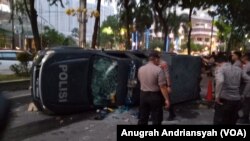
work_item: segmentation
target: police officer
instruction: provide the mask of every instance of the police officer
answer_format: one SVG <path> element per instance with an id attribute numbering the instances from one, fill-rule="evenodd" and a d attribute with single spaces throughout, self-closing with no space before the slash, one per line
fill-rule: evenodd
<path id="1" fill-rule="evenodd" d="M 162 104 L 163 106 L 163 100 L 167 109 L 170 105 L 168 94 L 167 83 L 166 78 L 162 69 L 159 67 L 160 63 L 160 55 L 155 51 L 154 51 L 149 54 L 149 62 L 145 65 L 140 68 L 139 69 L 138 74 L 138 78 L 140 82 L 141 86 L 140 87 L 141 91 L 140 96 L 140 103 L 139 110 L 140 114 L 138 124 L 141 125 L 147 125 L 148 123 L 149 115 L 151 115 L 153 125 L 160 125 L 163 119 L 163 111 Z"/>
<path id="2" fill-rule="evenodd" d="M 168 93 L 171 94 L 171 84 L 170 79 L 169 70 L 167 62 L 161 59 L 160 63 L 160 67 L 163 69 L 167 82 Z M 169 113 L 168 119 L 166 120 L 170 121 L 174 120 L 176 116 L 175 113 L 174 106 L 172 103 L 171 105 L 168 109 Z M 171 103 L 171 98 L 170 101 Z"/>
<path id="3" fill-rule="evenodd" d="M 238 113 L 240 106 L 241 99 L 240 90 L 241 79 L 248 80 L 249 78 L 238 66 L 232 65 L 232 64 L 228 62 L 227 57 L 226 55 L 220 54 L 217 59 L 217 60 L 219 67 L 216 74 L 215 73 L 216 89 L 215 94 L 216 96 L 215 105 L 214 124 L 236 124 L 238 117 Z"/>
<path id="4" fill-rule="evenodd" d="M 170 79 L 169 68 L 167 62 L 162 59 L 160 59 L 160 65 L 158 65 L 162 68 L 166 78 L 167 82 L 168 93 L 171 94 L 171 84 Z M 176 118 L 174 107 L 174 105 L 170 104 L 172 105 L 168 108 L 169 114 L 168 119 L 166 120 L 170 121 L 174 120 L 175 116 Z M 158 47 L 153 50 L 159 53 L 159 54 L 161 53 L 161 49 Z M 170 101 L 171 103 L 171 98 Z"/>

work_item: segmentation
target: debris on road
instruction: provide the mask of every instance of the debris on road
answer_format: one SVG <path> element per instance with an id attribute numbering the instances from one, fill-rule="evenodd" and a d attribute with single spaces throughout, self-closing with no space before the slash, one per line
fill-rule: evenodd
<path id="1" fill-rule="evenodd" d="M 38 110 L 38 109 L 33 102 L 31 102 L 28 107 L 28 112 L 37 112 Z"/>

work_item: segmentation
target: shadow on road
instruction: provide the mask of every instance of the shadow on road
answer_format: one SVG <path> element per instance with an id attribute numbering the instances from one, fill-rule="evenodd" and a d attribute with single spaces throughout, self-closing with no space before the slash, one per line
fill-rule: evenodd
<path id="1" fill-rule="evenodd" d="M 51 131 L 52 130 L 58 129 L 62 127 L 67 126 L 73 123 L 88 119 L 91 119 L 93 116 L 94 118 L 95 112 L 93 111 L 89 111 L 91 112 L 75 115 L 66 116 L 58 118 L 54 117 L 47 119 L 39 121 L 34 122 L 17 127 L 13 128 L 10 128 L 6 130 L 5 135 L 4 135 L 2 140 L 5 141 L 17 141 L 29 138 L 42 133 Z"/>

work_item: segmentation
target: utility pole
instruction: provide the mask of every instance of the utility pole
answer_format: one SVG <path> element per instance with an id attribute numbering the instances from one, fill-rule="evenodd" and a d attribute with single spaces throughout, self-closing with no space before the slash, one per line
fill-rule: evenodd
<path id="1" fill-rule="evenodd" d="M 86 47 L 86 21 L 87 23 L 86 16 L 86 12 L 81 12 L 79 16 L 79 20 L 78 18 L 79 22 L 79 45 L 81 48 Z M 82 9 L 86 9 L 86 0 L 80 0 L 80 8 Z"/>

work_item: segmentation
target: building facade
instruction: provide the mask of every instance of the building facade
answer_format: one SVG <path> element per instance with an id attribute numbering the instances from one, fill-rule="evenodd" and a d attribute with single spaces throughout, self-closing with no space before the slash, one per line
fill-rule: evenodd
<path id="1" fill-rule="evenodd" d="M 193 29 L 191 34 L 191 38 L 194 43 L 194 44 L 198 44 L 203 46 L 204 48 L 204 50 L 210 50 L 210 46 L 212 52 L 217 51 L 217 46 L 220 45 L 220 42 L 217 36 L 218 29 L 214 25 L 212 28 L 212 18 L 208 16 L 192 16 L 192 27 Z M 213 31 L 212 29 L 213 27 Z"/>

